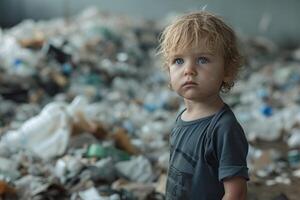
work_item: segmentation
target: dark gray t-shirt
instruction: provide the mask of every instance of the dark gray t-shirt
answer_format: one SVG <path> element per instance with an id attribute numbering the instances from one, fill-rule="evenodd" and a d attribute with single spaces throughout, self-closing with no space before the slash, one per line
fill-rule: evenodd
<path id="1" fill-rule="evenodd" d="M 214 115 L 191 121 L 184 121 L 180 118 L 184 110 L 179 114 L 176 120 L 175 126 L 172 131 L 170 137 L 170 164 L 168 172 L 166 191 L 166 200 L 218 200 L 222 199 L 224 192 L 223 179 L 238 176 L 244 177 L 247 180 L 249 180 L 246 159 L 248 151 L 248 144 L 243 130 L 228 105 L 224 104 L 223 108 L 219 112 Z"/>

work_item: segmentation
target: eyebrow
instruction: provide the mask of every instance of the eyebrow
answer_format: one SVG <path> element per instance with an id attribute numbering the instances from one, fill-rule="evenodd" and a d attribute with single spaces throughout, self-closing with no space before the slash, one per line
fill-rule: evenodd
<path id="1" fill-rule="evenodd" d="M 213 56 L 214 54 L 210 52 L 195 52 L 197 53 L 193 53 L 193 55 L 204 55 Z M 170 56 L 173 58 L 176 57 L 182 57 L 185 55 L 183 54 L 175 54 Z"/>

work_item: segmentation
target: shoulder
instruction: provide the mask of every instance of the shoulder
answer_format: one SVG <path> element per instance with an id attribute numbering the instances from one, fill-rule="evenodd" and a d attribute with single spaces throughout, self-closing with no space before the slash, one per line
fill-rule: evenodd
<path id="1" fill-rule="evenodd" d="M 232 110 L 228 105 L 225 105 L 223 109 L 217 114 L 219 116 L 216 116 L 217 118 L 215 122 L 215 126 L 216 128 L 220 128 L 224 130 L 228 129 L 229 128 L 236 128 L 241 126 Z"/>
<path id="2" fill-rule="evenodd" d="M 245 134 L 243 129 L 241 125 L 235 116 L 231 108 L 227 105 L 225 105 L 223 109 L 217 114 L 213 128 L 213 134 L 214 138 L 222 138 L 226 137 L 232 138 L 232 137 L 236 138 L 236 137 L 240 138 L 241 137 L 245 137 Z"/>

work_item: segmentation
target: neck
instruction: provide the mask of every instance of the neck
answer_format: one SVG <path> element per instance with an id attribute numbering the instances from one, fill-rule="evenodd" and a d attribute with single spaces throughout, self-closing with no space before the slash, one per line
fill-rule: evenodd
<path id="1" fill-rule="evenodd" d="M 207 100 L 203 101 L 196 101 L 185 99 L 184 100 L 186 108 L 186 111 L 183 113 L 182 118 L 185 120 L 192 120 L 208 116 L 215 114 L 217 112 L 223 107 L 224 103 L 220 96 L 218 95 L 205 99 Z"/>

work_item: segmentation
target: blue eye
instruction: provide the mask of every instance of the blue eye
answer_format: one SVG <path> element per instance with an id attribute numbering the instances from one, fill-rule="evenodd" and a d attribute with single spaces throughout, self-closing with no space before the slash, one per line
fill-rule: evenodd
<path id="1" fill-rule="evenodd" d="M 205 57 L 199 57 L 197 61 L 198 64 L 206 64 L 210 61 Z"/>
<path id="2" fill-rule="evenodd" d="M 174 63 L 180 65 L 184 63 L 184 60 L 181 58 L 176 58 L 174 61 Z"/>

